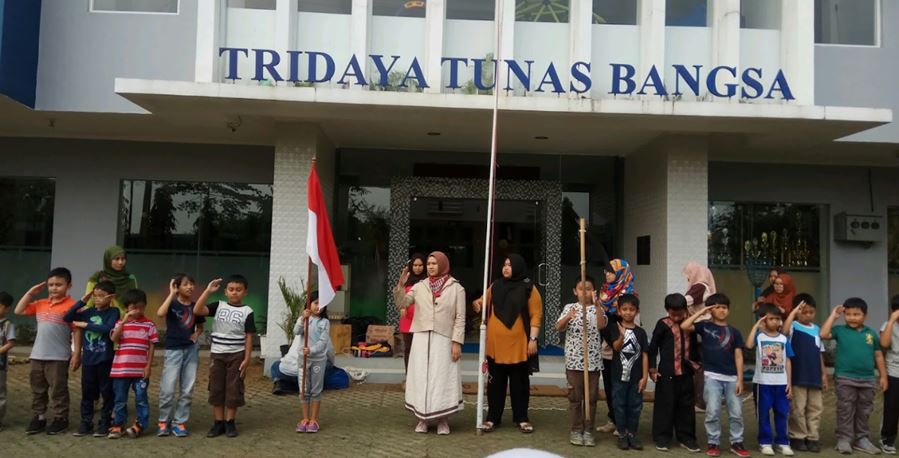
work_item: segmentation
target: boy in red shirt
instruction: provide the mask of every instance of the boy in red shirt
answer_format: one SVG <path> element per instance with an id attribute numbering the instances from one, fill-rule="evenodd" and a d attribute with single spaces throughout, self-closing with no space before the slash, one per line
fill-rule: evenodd
<path id="1" fill-rule="evenodd" d="M 44 430 L 51 435 L 61 433 L 67 429 L 69 409 L 68 374 L 70 363 L 73 370 L 79 365 L 78 357 L 72 358 L 72 326 L 63 320 L 65 314 L 76 302 L 68 294 L 71 284 L 71 272 L 65 268 L 54 268 L 48 275 L 47 280 L 32 287 L 20 300 L 15 309 L 15 315 L 35 315 L 37 323 L 37 332 L 30 359 L 31 363 L 30 380 L 32 391 L 32 408 L 34 416 L 26 430 L 26 434 L 35 434 Z M 54 419 L 48 428 L 46 418 L 48 402 L 52 402 Z M 32 301 L 35 296 L 46 287 L 49 297 L 36 301 Z"/>
<path id="2" fill-rule="evenodd" d="M 115 396 L 114 421 L 107 438 L 116 439 L 122 437 L 122 427 L 127 420 L 127 406 L 129 390 L 133 387 L 135 394 L 136 422 L 125 431 L 132 438 L 139 437 L 149 424 L 149 401 L 147 392 L 155 346 L 159 339 L 155 323 L 144 315 L 147 299 L 143 290 L 133 289 L 126 292 L 121 299 L 127 311 L 123 319 L 118 321 L 111 333 L 111 340 L 118 345 L 113 362 L 110 377 L 113 381 Z"/>

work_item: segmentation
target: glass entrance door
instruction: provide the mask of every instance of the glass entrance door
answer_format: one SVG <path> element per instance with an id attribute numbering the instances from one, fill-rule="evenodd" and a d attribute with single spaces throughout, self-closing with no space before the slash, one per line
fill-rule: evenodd
<path id="1" fill-rule="evenodd" d="M 471 307 L 472 301 L 482 295 L 484 254 L 486 242 L 484 225 L 487 217 L 487 199 L 414 197 L 410 207 L 410 254 L 418 252 L 425 254 L 435 250 L 445 252 L 450 259 L 453 275 L 465 287 L 467 308 L 466 331 L 466 342 L 477 342 L 480 317 Z M 527 261 L 530 276 L 544 298 L 546 245 L 543 212 L 540 200 L 496 200 L 491 280 L 500 277 L 501 264 L 509 253 L 518 253 Z"/>

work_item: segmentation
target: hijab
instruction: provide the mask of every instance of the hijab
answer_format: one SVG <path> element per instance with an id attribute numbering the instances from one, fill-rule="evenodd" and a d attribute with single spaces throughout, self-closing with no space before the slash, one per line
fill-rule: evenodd
<path id="1" fill-rule="evenodd" d="M 685 266 L 682 273 L 686 276 L 689 285 L 688 289 L 697 284 L 703 284 L 706 288 L 707 295 L 715 294 L 717 291 L 714 278 L 709 268 L 694 261 L 690 261 Z"/>
<path id="2" fill-rule="evenodd" d="M 777 278 L 783 282 L 783 293 L 776 293 L 772 283 L 772 293 L 765 297 L 765 302 L 769 302 L 777 306 L 786 313 L 790 313 L 793 307 L 793 299 L 797 292 L 792 276 L 786 273 L 781 273 Z"/>
<path id="3" fill-rule="evenodd" d="M 602 306 L 607 310 L 611 310 L 615 309 L 618 298 L 623 294 L 635 294 L 633 286 L 635 278 L 629 265 L 625 260 L 617 259 L 612 259 L 609 264 L 615 274 L 615 278 L 613 282 L 609 283 L 604 283 L 601 288 L 599 300 Z"/>
<path id="4" fill-rule="evenodd" d="M 408 262 L 407 266 L 409 275 L 407 282 L 404 285 L 408 287 L 413 285 L 428 277 L 426 268 L 427 262 L 427 258 L 423 254 L 419 253 L 415 253 Z M 421 260 L 423 267 L 422 273 L 417 275 L 414 272 L 413 265 L 415 260 Z"/>
<path id="5" fill-rule="evenodd" d="M 435 251 L 429 254 L 429 256 L 435 258 L 438 266 L 438 273 L 434 276 L 429 276 L 428 279 L 429 285 L 432 293 L 435 297 L 439 297 L 446 284 L 450 277 L 450 266 L 448 258 L 443 252 Z"/>
<path id="6" fill-rule="evenodd" d="M 125 255 L 125 249 L 119 246 L 115 245 L 106 249 L 103 256 L 103 269 L 90 277 L 89 281 L 95 283 L 102 281 L 110 281 L 116 287 L 116 297 L 120 299 L 123 294 L 128 290 L 136 288 L 136 282 L 133 276 L 124 267 L 120 272 L 112 268 L 112 260 L 116 257 Z"/>
<path id="7" fill-rule="evenodd" d="M 506 327 L 511 330 L 516 321 L 521 314 L 523 309 L 527 307 L 532 287 L 531 281 L 527 276 L 527 264 L 523 257 L 517 254 L 511 254 L 507 257 L 511 266 L 511 277 L 507 279 L 504 276 L 494 282 L 491 288 L 493 312 Z"/>

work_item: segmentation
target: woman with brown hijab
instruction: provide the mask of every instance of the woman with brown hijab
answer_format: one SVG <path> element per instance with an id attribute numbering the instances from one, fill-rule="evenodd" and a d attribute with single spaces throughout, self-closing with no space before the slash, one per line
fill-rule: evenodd
<path id="1" fill-rule="evenodd" d="M 763 302 L 773 304 L 777 306 L 785 316 L 789 315 L 793 308 L 793 299 L 797 293 L 795 285 L 791 275 L 786 273 L 781 273 L 772 283 L 772 292 L 764 297 Z"/>
<path id="2" fill-rule="evenodd" d="M 485 294 L 486 301 L 479 299 L 474 302 L 474 311 L 479 313 L 484 301 L 488 304 L 487 334 L 485 353 L 487 357 L 490 378 L 487 389 L 488 403 L 488 416 L 481 429 L 485 432 L 491 432 L 500 424 L 505 404 L 507 387 L 510 395 L 514 422 L 522 433 L 531 433 L 534 429 L 529 420 L 528 411 L 530 388 L 529 378 L 531 374 L 529 357 L 537 354 L 537 343 L 543 311 L 542 298 L 527 275 L 527 267 L 524 258 L 516 254 L 510 254 L 504 261 L 501 278 L 494 282 Z"/>
<path id="3" fill-rule="evenodd" d="M 397 285 L 394 294 L 402 315 L 410 304 L 415 304 L 416 309 L 410 330 L 414 335 L 411 348 L 405 393 L 405 406 L 419 419 L 415 432 L 427 433 L 429 424 L 437 423 L 437 434 L 444 435 L 450 433 L 448 417 L 463 409 L 463 404 L 460 367 L 461 347 L 464 340 L 466 305 L 464 288 L 450 274 L 450 265 L 447 256 L 441 252 L 433 252 L 428 256 L 426 267 L 428 279 L 416 283 L 407 293 L 402 285 Z"/>
<path id="4" fill-rule="evenodd" d="M 688 313 L 691 315 L 704 307 L 706 298 L 717 292 L 714 278 L 709 268 L 694 261 L 691 261 L 687 263 L 682 272 L 686 278 L 689 286 L 684 295 L 687 301 L 688 307 Z M 694 372 L 694 395 L 696 406 L 696 410 L 701 412 L 705 410 L 704 391 L 704 371 L 701 367 Z M 699 320 L 707 320 L 711 314 L 705 314 Z M 700 349 L 697 347 L 697 354 Z"/>

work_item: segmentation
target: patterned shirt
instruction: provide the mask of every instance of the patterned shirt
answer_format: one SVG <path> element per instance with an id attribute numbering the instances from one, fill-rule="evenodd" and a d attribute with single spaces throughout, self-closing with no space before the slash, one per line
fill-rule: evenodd
<path id="1" fill-rule="evenodd" d="M 210 352 L 216 354 L 225 354 L 236 353 L 245 351 L 246 334 L 256 332 L 252 308 L 246 305 L 232 305 L 224 301 L 208 305 L 209 314 L 214 317 L 214 329 L 211 335 L 212 342 Z"/>
<path id="2" fill-rule="evenodd" d="M 560 321 L 574 309 L 576 313 L 575 317 L 569 321 L 566 329 L 565 346 L 566 370 L 584 371 L 583 344 L 583 306 L 578 303 L 566 304 L 558 320 Z M 601 352 L 601 345 L 602 341 L 596 320 L 596 306 L 590 304 L 587 308 L 588 324 L 588 358 L 590 371 L 601 371 L 603 367 Z M 602 320 L 607 320 L 603 314 Z"/>
<path id="3" fill-rule="evenodd" d="M 625 332 L 622 346 L 620 351 L 615 351 L 612 361 L 612 381 L 619 380 L 623 382 L 627 382 L 631 381 L 636 382 L 640 380 L 643 376 L 642 356 L 648 352 L 649 348 L 647 333 L 641 327 L 636 326 L 633 328 L 625 328 Z M 618 339 L 620 333 L 617 325 L 608 327 L 609 343 L 613 342 Z"/>
<path id="4" fill-rule="evenodd" d="M 36 301 L 29 304 L 23 314 L 36 316 L 37 326 L 37 333 L 30 358 L 35 360 L 54 361 L 69 361 L 71 354 L 71 325 L 64 321 L 64 315 L 77 301 L 67 296 L 58 302 L 52 302 L 49 298 Z"/>
<path id="5" fill-rule="evenodd" d="M 113 362 L 110 378 L 142 378 L 148 361 L 150 344 L 158 343 L 157 329 L 154 322 L 143 316 L 136 321 L 124 322 L 122 332 Z M 119 320 L 116 325 L 123 322 Z"/>

